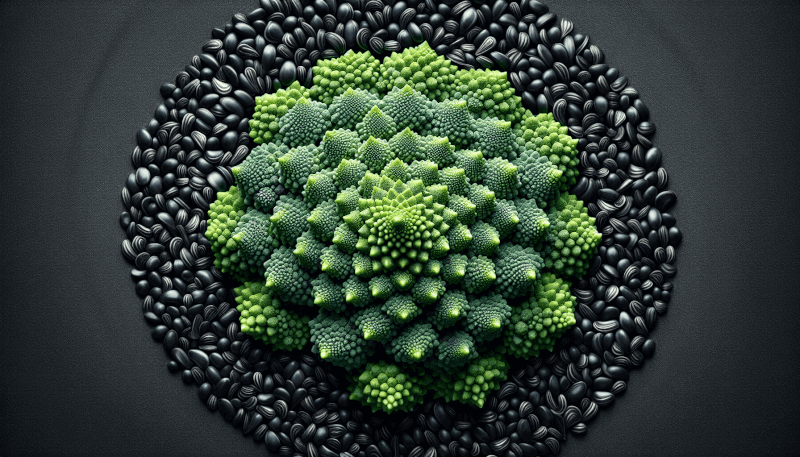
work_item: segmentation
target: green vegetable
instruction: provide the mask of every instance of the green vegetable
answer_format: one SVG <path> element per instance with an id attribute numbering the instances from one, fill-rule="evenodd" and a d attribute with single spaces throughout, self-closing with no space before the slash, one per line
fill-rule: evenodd
<path id="1" fill-rule="evenodd" d="M 510 320 L 510 324 L 505 331 L 504 343 L 509 353 L 515 357 L 528 358 L 539 355 L 543 351 L 551 351 L 557 339 L 570 327 L 575 324 L 574 311 L 576 302 L 570 291 L 571 284 L 551 273 L 545 273 L 535 288 L 535 295 L 513 310 Z"/>
<path id="2" fill-rule="evenodd" d="M 367 53 L 348 53 L 338 59 L 320 59 L 312 70 L 314 86 L 305 89 L 298 83 L 257 98 L 249 134 L 258 146 L 232 171 L 236 184 L 210 205 L 207 232 L 216 268 L 244 284 L 234 289 L 242 331 L 263 340 L 271 350 L 309 347 L 323 359 L 351 372 L 351 397 L 382 411 L 411 410 L 431 388 L 444 398 L 480 406 L 508 373 L 507 356 L 527 357 L 552 348 L 553 341 L 574 323 L 574 304 L 567 279 L 583 275 L 602 238 L 581 202 L 565 192 L 577 177 L 576 141 L 548 114 L 534 116 L 523 108 L 504 72 L 459 70 L 424 43 L 379 61 Z"/>

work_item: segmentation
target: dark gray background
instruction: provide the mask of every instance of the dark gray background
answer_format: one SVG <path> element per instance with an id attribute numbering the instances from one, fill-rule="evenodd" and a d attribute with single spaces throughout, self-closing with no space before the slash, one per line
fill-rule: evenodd
<path id="1" fill-rule="evenodd" d="M 120 250 L 120 190 L 129 171 L 135 131 L 147 123 L 159 101 L 158 87 L 182 69 L 215 27 L 224 25 L 234 13 L 255 9 L 256 0 L 150 1 L 0 1 L 0 222 L 3 252 L 0 265 L 2 343 L 0 353 L 0 451 L 5 455 L 264 455 L 266 450 L 208 411 L 195 392 L 166 370 L 167 356 L 151 338 Z M 798 374 L 798 230 L 798 65 L 800 2 L 588 1 L 551 0 L 548 4 L 604 49 L 609 63 L 628 76 L 650 108 L 672 187 L 680 196 L 675 212 L 684 236 L 671 308 L 655 329 L 656 356 L 633 375 L 627 392 L 590 424 L 586 437 L 569 436 L 563 455 L 787 455 L 800 453 Z"/>

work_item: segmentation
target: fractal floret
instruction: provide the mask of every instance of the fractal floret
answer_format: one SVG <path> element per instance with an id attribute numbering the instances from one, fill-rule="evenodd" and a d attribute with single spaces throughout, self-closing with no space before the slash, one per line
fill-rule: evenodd
<path id="1" fill-rule="evenodd" d="M 566 191 L 576 178 L 576 143 L 550 115 L 533 115 L 523 108 L 504 72 L 460 70 L 424 43 L 378 62 L 372 55 L 349 52 L 338 59 L 320 60 L 313 70 L 313 87 L 292 86 L 257 98 L 249 135 L 257 145 L 243 162 L 232 170 L 236 184 L 210 206 L 207 233 L 218 269 L 245 284 L 235 289 L 242 331 L 277 349 L 309 348 L 326 361 L 350 371 L 352 398 L 384 412 L 412 409 L 431 388 L 447 400 L 482 406 L 486 396 L 506 378 L 509 364 L 505 356 L 530 357 L 551 349 L 556 338 L 575 322 L 570 282 L 584 274 L 602 239 L 582 203 Z"/>

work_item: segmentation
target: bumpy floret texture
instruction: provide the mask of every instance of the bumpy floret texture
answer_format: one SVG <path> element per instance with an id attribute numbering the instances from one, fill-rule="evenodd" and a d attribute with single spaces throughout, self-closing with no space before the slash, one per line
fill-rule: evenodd
<path id="1" fill-rule="evenodd" d="M 580 277 L 588 270 L 591 259 L 597 251 L 599 244 L 602 240 L 602 235 L 597 231 L 594 218 L 589 216 L 582 202 L 573 195 L 564 193 L 555 204 L 555 210 L 548 215 L 551 224 L 547 239 L 547 243 L 542 249 L 544 256 L 546 268 L 567 277 Z"/>
<path id="2" fill-rule="evenodd" d="M 273 250 L 280 246 L 280 242 L 274 234 L 269 216 L 253 208 L 241 217 L 231 238 L 239 253 L 240 264 L 237 268 L 241 271 L 247 270 L 260 275 L 264 274 L 264 263 L 270 256 Z"/>
<path id="3" fill-rule="evenodd" d="M 245 214 L 245 205 L 237 187 L 233 185 L 227 192 L 217 192 L 217 199 L 209 206 L 207 229 L 205 235 L 210 242 L 212 251 L 215 255 L 214 260 L 215 267 L 222 272 L 239 277 L 241 272 L 239 270 L 240 261 L 235 242 L 231 242 L 231 238 L 241 217 Z M 230 241 L 232 246 L 227 247 Z"/>
<path id="4" fill-rule="evenodd" d="M 480 70 L 459 70 L 455 76 L 455 83 L 451 87 L 450 98 L 462 98 L 466 100 L 470 110 L 476 118 L 495 118 L 513 123 L 519 122 L 527 111 L 522 106 L 520 97 L 517 96 L 505 73 L 496 71 Z"/>
<path id="5" fill-rule="evenodd" d="M 501 334 L 503 330 L 508 324 L 512 309 L 504 298 L 498 294 L 491 293 L 475 299 L 471 305 L 465 324 L 466 329 L 477 342 L 489 341 L 498 338 Z"/>
<path id="6" fill-rule="evenodd" d="M 313 344 L 312 352 L 319 354 L 322 359 L 347 369 L 356 369 L 362 366 L 366 361 L 368 356 L 373 352 L 367 341 L 359 333 L 358 328 L 350 319 L 322 312 L 318 316 L 309 321 L 310 333 L 310 340 Z"/>
<path id="7" fill-rule="evenodd" d="M 443 398 L 447 401 L 456 401 L 474 405 L 478 407 L 483 407 L 487 395 L 498 388 L 507 377 L 509 365 L 501 354 L 495 353 L 488 353 L 487 355 L 481 356 L 469 363 L 466 367 L 446 372 L 447 374 L 437 378 L 433 386 L 435 396 Z"/>
<path id="8" fill-rule="evenodd" d="M 279 300 L 273 297 L 273 292 L 261 282 L 247 282 L 234 289 L 237 310 L 240 312 L 240 319 L 241 331 L 260 339 L 278 349 L 292 350 L 301 348 L 306 345 L 310 337 L 308 323 L 310 318 L 287 309 Z"/>
<path id="9" fill-rule="evenodd" d="M 280 89 L 274 93 L 255 97 L 255 103 L 254 112 L 249 122 L 250 132 L 250 136 L 256 144 L 268 143 L 272 141 L 275 136 L 280 131 L 279 119 L 285 115 L 296 104 L 299 99 L 309 96 L 309 90 L 299 84 L 299 82 L 295 82 L 286 89 Z"/>
<path id="10" fill-rule="evenodd" d="M 576 181 L 578 175 L 577 164 L 577 146 L 578 140 L 570 137 L 567 126 L 563 126 L 554 120 L 552 113 L 544 113 L 535 115 L 527 114 L 516 130 L 517 136 L 517 143 L 522 145 L 525 150 L 537 152 L 540 156 L 545 157 L 562 172 L 560 179 L 559 192 L 566 192 Z"/>
<path id="11" fill-rule="evenodd" d="M 316 142 L 331 126 L 330 114 L 326 105 L 315 101 L 310 101 L 304 97 L 299 99 L 295 105 L 283 116 L 279 119 L 279 133 L 275 135 L 275 139 L 291 147 L 307 145 Z"/>
<path id="12" fill-rule="evenodd" d="M 383 359 L 375 363 L 368 363 L 363 371 L 357 378 L 352 380 L 350 387 L 351 394 L 350 399 L 356 400 L 371 407 L 373 412 L 380 410 L 389 413 L 397 411 L 409 411 L 420 401 L 428 388 L 419 377 L 403 369 L 402 365 L 386 363 Z"/>
<path id="13" fill-rule="evenodd" d="M 210 207 L 208 232 L 217 267 L 247 285 L 236 289 L 242 330 L 280 349 L 294 349 L 310 342 L 312 350 L 334 365 L 369 376 L 353 385 L 354 397 L 384 411 L 412 408 L 431 387 L 451 399 L 482 406 L 485 396 L 506 376 L 509 332 L 517 309 L 536 300 L 538 290 L 556 281 L 582 275 L 601 238 L 580 202 L 562 193 L 574 180 L 576 143 L 549 115 L 533 116 L 524 109 L 503 72 L 459 70 L 424 43 L 386 58 L 382 64 L 367 53 L 349 53 L 338 59 L 320 59 L 312 70 L 314 86 L 308 89 L 296 84 L 257 99 L 250 135 L 259 146 L 232 172 L 237 184 Z M 412 391 L 405 382 L 372 384 L 388 369 L 389 361 L 410 380 Z M 380 360 L 378 372 L 364 366 Z M 305 322 L 306 334 L 297 328 Z"/>
<path id="14" fill-rule="evenodd" d="M 544 208 L 558 193 L 562 180 L 563 172 L 546 157 L 540 156 L 538 152 L 532 151 L 524 151 L 514 163 L 518 167 L 521 184 L 519 192 L 522 197 L 535 200 L 537 204 L 540 208 Z"/>
<path id="15" fill-rule="evenodd" d="M 318 59 L 313 70 L 313 85 L 308 91 L 312 98 L 326 104 L 331 104 L 336 96 L 343 95 L 348 88 L 358 88 L 372 93 L 381 75 L 380 62 L 369 53 L 359 53 L 349 52 L 338 59 Z"/>
<path id="16" fill-rule="evenodd" d="M 542 279 L 535 288 L 535 295 L 513 310 L 510 320 L 510 325 L 506 328 L 504 342 L 506 348 L 510 354 L 517 357 L 528 358 L 537 356 L 544 351 L 551 351 L 556 341 L 566 330 L 575 324 L 574 310 L 576 301 L 570 292 L 570 283 L 558 277 L 552 273 L 545 273 Z"/>
<path id="17" fill-rule="evenodd" d="M 451 332 L 441 337 L 435 353 L 426 363 L 427 366 L 431 367 L 435 370 L 448 371 L 461 367 L 479 355 L 476 346 L 474 339 L 466 332 L 460 330 Z"/>

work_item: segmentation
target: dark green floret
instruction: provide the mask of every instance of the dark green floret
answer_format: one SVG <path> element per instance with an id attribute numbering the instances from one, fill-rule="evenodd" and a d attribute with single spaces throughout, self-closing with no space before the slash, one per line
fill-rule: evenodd
<path id="1" fill-rule="evenodd" d="M 367 358 L 373 352 L 356 325 L 351 325 L 350 320 L 321 312 L 317 317 L 309 321 L 310 331 L 310 340 L 313 344 L 312 352 L 319 354 L 322 359 L 349 370 L 357 369 L 365 363 Z"/>
<path id="2" fill-rule="evenodd" d="M 470 305 L 470 310 L 467 316 L 465 327 L 467 331 L 472 335 L 476 342 L 480 342 L 492 340 L 498 338 L 501 334 L 504 328 L 508 325 L 512 310 L 505 299 L 498 294 L 491 293 L 474 300 Z"/>
<path id="3" fill-rule="evenodd" d="M 463 366 L 471 360 L 479 356 L 474 339 L 467 332 L 461 331 L 454 331 L 442 336 L 439 340 L 439 344 L 434 355 L 426 363 L 435 369 L 447 372 Z"/>

